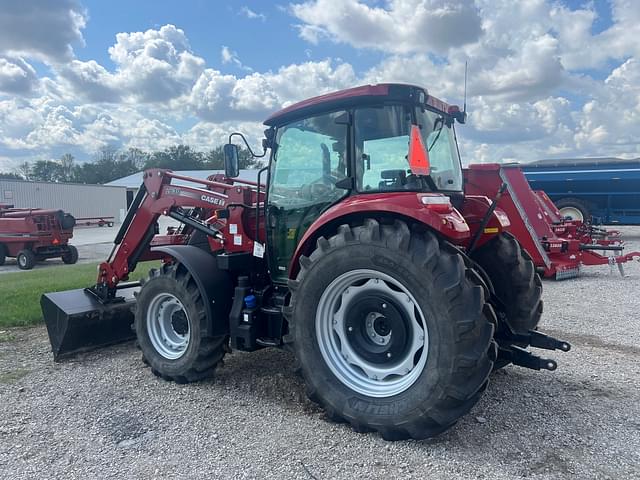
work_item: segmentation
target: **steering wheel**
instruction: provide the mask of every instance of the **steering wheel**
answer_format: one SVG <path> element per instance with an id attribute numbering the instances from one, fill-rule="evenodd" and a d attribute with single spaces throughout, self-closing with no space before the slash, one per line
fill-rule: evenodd
<path id="1" fill-rule="evenodd" d="M 331 174 L 327 174 L 307 184 L 302 185 L 300 188 L 300 196 L 311 200 L 326 197 L 328 193 L 334 190 L 335 183 L 339 181 L 339 178 Z"/>

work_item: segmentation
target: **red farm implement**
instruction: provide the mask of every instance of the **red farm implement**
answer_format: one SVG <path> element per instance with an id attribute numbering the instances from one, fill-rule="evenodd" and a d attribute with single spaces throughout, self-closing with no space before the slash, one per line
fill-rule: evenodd
<path id="1" fill-rule="evenodd" d="M 609 231 L 577 221 L 563 220 L 559 212 L 544 192 L 533 192 L 519 167 L 510 165 L 485 164 L 483 165 L 472 165 L 464 171 L 466 192 L 498 199 L 497 206 L 506 212 L 511 222 L 511 231 L 530 255 L 539 272 L 545 277 L 559 280 L 578 276 L 582 266 L 608 265 L 617 266 L 623 275 L 623 264 L 640 256 L 640 252 L 623 253 L 624 247 L 618 231 Z M 609 257 L 603 252 L 613 252 Z"/>
<path id="2" fill-rule="evenodd" d="M 76 227 L 82 227 L 84 226 L 89 227 L 95 226 L 100 227 L 106 227 L 104 226 L 112 227 L 114 226 L 115 220 L 113 216 L 104 216 L 100 217 L 81 217 L 76 218 Z"/>
<path id="3" fill-rule="evenodd" d="M 572 219 L 568 217 L 563 217 L 561 213 L 553 202 L 544 191 L 535 190 L 536 199 L 543 211 L 543 214 L 550 223 L 551 228 L 558 237 L 563 237 L 571 239 L 579 239 L 582 243 L 589 244 L 606 246 L 617 245 L 623 245 L 620 230 L 608 230 L 590 223 Z"/>
<path id="4" fill-rule="evenodd" d="M 67 264 L 75 263 L 78 258 L 77 248 L 67 243 L 73 235 L 73 228 L 75 224 L 75 220 L 73 216 L 60 210 L 46 209 L 23 209 L 15 208 L 11 205 L 0 205 L 0 265 L 4 264 L 6 257 L 14 257 L 20 269 L 27 270 L 33 268 L 36 262 L 52 258 L 60 258 Z"/>

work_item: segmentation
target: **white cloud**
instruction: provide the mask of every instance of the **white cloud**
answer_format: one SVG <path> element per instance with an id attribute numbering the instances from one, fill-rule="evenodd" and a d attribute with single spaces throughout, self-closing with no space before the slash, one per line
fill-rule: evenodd
<path id="1" fill-rule="evenodd" d="M 108 49 L 111 59 L 118 65 L 117 82 L 121 89 L 138 102 L 163 102 L 187 92 L 204 68 L 204 60 L 192 53 L 184 31 L 172 25 L 166 25 L 157 30 L 149 30 L 145 32 L 119 33 L 116 37 L 116 44 Z"/>
<path id="2" fill-rule="evenodd" d="M 210 122 L 260 120 L 270 113 L 295 101 L 353 85 L 358 80 L 351 65 L 342 63 L 334 66 L 330 60 L 319 62 L 308 62 L 281 67 L 277 72 L 256 73 L 240 78 L 211 69 L 205 70 L 195 84 L 189 97 L 189 103 L 199 118 Z"/>
<path id="3" fill-rule="evenodd" d="M 130 129 L 124 139 L 124 146 L 127 148 L 131 147 L 149 151 L 157 151 L 176 144 L 182 143 L 182 139 L 174 128 L 157 119 L 142 118 L 134 124 L 136 125 L 130 125 Z"/>
<path id="4" fill-rule="evenodd" d="M 640 36 L 640 4 L 635 0 L 611 0 L 612 17 L 613 23 L 610 27 L 595 35 L 591 34 L 592 25 L 596 18 L 595 12 L 590 8 L 570 12 L 567 8 L 559 7 L 552 10 L 552 18 L 563 45 L 563 60 L 568 68 L 578 69 L 597 68 L 604 66 L 609 59 L 623 60 L 630 56 L 640 56 L 640 44 L 634 40 Z"/>
<path id="5" fill-rule="evenodd" d="M 262 152 L 260 140 L 263 134 L 264 128 L 259 122 L 224 122 L 220 123 L 204 122 L 199 122 L 183 134 L 181 138 L 184 143 L 189 145 L 197 150 L 206 151 L 228 142 L 229 133 L 236 132 L 240 132 L 244 134 L 249 141 L 252 148 L 258 154 Z"/>
<path id="6" fill-rule="evenodd" d="M 243 70 L 248 71 L 252 71 L 253 69 L 249 67 L 244 65 L 240 60 L 236 52 L 231 50 L 228 46 L 222 46 L 221 53 L 221 59 L 223 64 L 232 64 Z"/>
<path id="7" fill-rule="evenodd" d="M 83 40 L 81 31 L 85 27 L 87 15 L 84 9 L 77 0 L 58 0 L 54 1 L 44 0 L 0 0 L 0 53 L 32 58 L 51 63 L 65 62 L 73 58 L 73 44 L 82 44 Z"/>
<path id="8" fill-rule="evenodd" d="M 575 114 L 579 122 L 578 127 L 575 132 L 575 143 L 577 148 L 608 155 L 612 153 L 640 156 L 640 144 L 638 140 L 640 136 L 640 63 L 637 59 L 631 58 L 613 70 L 604 83 L 604 87 L 598 96 L 593 98 L 585 104 L 581 111 Z"/>
<path id="9" fill-rule="evenodd" d="M 28 133 L 32 131 L 41 121 L 41 115 L 39 111 L 28 103 L 18 99 L 15 98 L 7 100 L 0 100 L 0 139 L 1 145 L 7 149 L 20 149 L 29 147 L 25 139 Z"/>
<path id="10" fill-rule="evenodd" d="M 116 72 L 111 72 L 94 60 L 84 61 L 74 60 L 64 65 L 59 65 L 56 70 L 64 88 L 61 94 L 71 99 L 78 97 L 89 102 L 163 103 L 188 93 L 196 80 L 204 69 L 205 60 L 193 54 L 184 32 L 173 25 L 166 25 L 156 30 L 148 30 L 144 32 L 120 33 L 116 35 L 116 42 L 109 50 L 110 57 L 116 65 Z"/>
<path id="11" fill-rule="evenodd" d="M 558 54 L 558 40 L 546 34 L 539 37 L 524 41 L 516 54 L 500 58 L 489 68 L 484 68 L 478 73 L 473 75 L 470 82 L 470 88 L 474 94 L 483 95 L 496 95 L 509 99 L 522 99 L 529 100 L 543 95 L 547 95 L 563 82 L 564 70 Z"/>
<path id="12" fill-rule="evenodd" d="M 122 92 L 117 75 L 112 74 L 94 60 L 84 61 L 73 60 L 69 64 L 62 66 L 58 70 L 59 78 L 64 83 L 71 96 L 80 97 L 90 102 L 119 102 L 122 98 Z"/>
<path id="13" fill-rule="evenodd" d="M 327 38 L 333 41 L 347 43 L 357 48 L 367 48 L 397 53 L 436 51 L 445 52 L 450 48 L 477 41 L 482 33 L 480 17 L 476 8 L 471 0 L 460 0 L 456 2 L 448 2 L 444 0 L 391 0 L 387 2 L 388 8 L 374 6 L 355 0 L 314 0 L 290 5 L 291 13 L 304 23 L 298 25 L 301 38 L 316 44 L 321 38 Z"/>
<path id="14" fill-rule="evenodd" d="M 81 132 L 74 126 L 74 116 L 72 111 L 64 105 L 59 105 L 43 113 L 43 117 L 40 124 L 26 136 L 26 143 L 31 146 L 38 146 L 46 148 L 58 145 L 76 145 Z"/>
<path id="15" fill-rule="evenodd" d="M 241 14 L 250 19 L 257 19 L 262 21 L 266 21 L 266 15 L 262 13 L 255 12 L 255 11 L 246 6 L 243 6 L 240 10 L 240 14 Z"/>
<path id="16" fill-rule="evenodd" d="M 0 92 L 5 92 L 10 94 L 27 95 L 31 94 L 38 85 L 38 79 L 34 68 L 22 58 L 0 57 Z"/>

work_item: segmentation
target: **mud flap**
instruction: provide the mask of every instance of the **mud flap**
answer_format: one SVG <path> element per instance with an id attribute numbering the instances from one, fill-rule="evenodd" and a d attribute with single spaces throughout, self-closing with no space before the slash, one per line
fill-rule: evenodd
<path id="1" fill-rule="evenodd" d="M 43 294 L 40 301 L 55 361 L 59 361 L 79 353 L 122 342 L 136 338 L 132 327 L 134 316 L 133 308 L 135 304 L 134 294 L 140 287 L 118 289 L 119 300 L 109 303 L 102 303 L 92 294 L 83 289 L 49 293 Z"/>

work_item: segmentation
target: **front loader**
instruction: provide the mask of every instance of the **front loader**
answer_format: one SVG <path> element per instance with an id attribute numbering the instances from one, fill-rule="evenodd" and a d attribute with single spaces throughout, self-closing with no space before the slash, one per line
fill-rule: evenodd
<path id="1" fill-rule="evenodd" d="M 465 113 L 429 95 L 423 88 L 408 85 L 384 84 L 358 87 L 306 100 L 277 112 L 265 121 L 264 155 L 269 154 L 269 165 L 260 171 L 257 183 L 237 180 L 238 147 L 230 142 L 224 147 L 226 174 L 203 180 L 182 177 L 168 170 L 149 170 L 115 240 L 113 254 L 100 265 L 96 285 L 84 290 L 43 295 L 42 305 L 56 360 L 88 348 L 135 337 L 153 374 L 182 384 L 209 377 L 229 350 L 253 351 L 270 346 L 294 351 L 311 399 L 322 406 L 330 419 L 349 422 L 357 431 L 378 431 L 385 439 L 428 438 L 446 430 L 474 406 L 486 388 L 491 371 L 511 363 L 533 369 L 555 370 L 556 362 L 530 353 L 526 347 L 568 351 L 571 346 L 536 330 L 542 311 L 542 285 L 530 257 L 510 233 L 510 218 L 496 206 L 499 198 L 465 195 L 454 125 L 465 121 Z M 140 285 L 126 282 L 139 261 L 157 259 L 162 262 Z M 163 236 L 157 232 L 157 220 L 162 215 L 178 220 L 182 227 Z M 178 178 L 190 186 L 173 184 Z"/>

